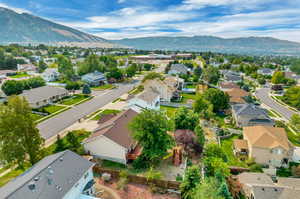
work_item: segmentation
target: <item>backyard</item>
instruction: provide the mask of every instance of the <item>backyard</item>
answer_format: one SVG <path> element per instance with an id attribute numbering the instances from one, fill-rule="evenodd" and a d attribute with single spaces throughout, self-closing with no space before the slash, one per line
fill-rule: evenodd
<path id="1" fill-rule="evenodd" d="M 193 94 L 183 93 L 181 93 L 182 99 L 181 103 L 187 103 L 188 100 L 196 100 L 197 99 L 197 95 Z"/>
<path id="2" fill-rule="evenodd" d="M 174 116 L 177 109 L 178 108 L 166 106 L 160 106 L 160 110 L 165 111 L 168 117 L 171 118 Z"/>

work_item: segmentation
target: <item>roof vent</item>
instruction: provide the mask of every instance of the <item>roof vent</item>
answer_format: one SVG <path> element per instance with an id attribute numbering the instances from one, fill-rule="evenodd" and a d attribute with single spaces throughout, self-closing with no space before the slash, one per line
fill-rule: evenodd
<path id="1" fill-rule="evenodd" d="M 266 189 L 262 188 L 263 191 Z"/>
<path id="2" fill-rule="evenodd" d="M 48 185 L 52 185 L 53 181 L 51 178 L 49 178 L 47 179 Z"/>
<path id="3" fill-rule="evenodd" d="M 32 191 L 34 191 L 36 187 L 36 186 L 32 181 L 29 185 L 28 183 L 28 188 Z"/>
<path id="4" fill-rule="evenodd" d="M 50 168 L 48 172 L 49 172 L 50 175 L 53 175 L 54 172 L 53 169 Z"/>
<path id="5" fill-rule="evenodd" d="M 277 188 L 274 188 L 274 191 L 277 192 L 278 191 Z"/>
<path id="6" fill-rule="evenodd" d="M 34 181 L 38 181 L 40 178 L 40 176 L 38 176 L 34 178 Z"/>
<path id="7" fill-rule="evenodd" d="M 58 160 L 63 161 L 63 157 L 62 157 Z"/>

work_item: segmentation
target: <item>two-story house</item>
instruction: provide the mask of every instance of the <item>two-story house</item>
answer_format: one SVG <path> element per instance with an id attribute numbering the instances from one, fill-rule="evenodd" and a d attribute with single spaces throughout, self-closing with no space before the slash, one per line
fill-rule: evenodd
<path id="1" fill-rule="evenodd" d="M 256 162 L 263 165 L 267 165 L 275 167 L 283 167 L 288 166 L 289 161 L 292 159 L 294 148 L 288 139 L 284 128 L 273 127 L 267 126 L 253 126 L 249 127 L 243 127 L 243 140 L 234 140 L 234 149 L 236 154 L 243 153 L 247 153 L 249 158 L 254 158 Z"/>
<path id="2" fill-rule="evenodd" d="M 100 72 L 96 71 L 95 72 L 86 74 L 81 77 L 81 80 L 87 83 L 91 86 L 97 86 L 107 83 L 107 80 L 104 74 Z"/>
<path id="3" fill-rule="evenodd" d="M 96 198 L 92 196 L 95 192 L 93 186 L 94 184 L 93 173 L 92 169 L 95 164 L 83 158 L 72 151 L 67 150 L 46 157 L 34 165 L 33 167 L 4 186 L 0 188 L 0 197 L 4 199 L 74 199 L 87 198 L 91 199 Z"/>

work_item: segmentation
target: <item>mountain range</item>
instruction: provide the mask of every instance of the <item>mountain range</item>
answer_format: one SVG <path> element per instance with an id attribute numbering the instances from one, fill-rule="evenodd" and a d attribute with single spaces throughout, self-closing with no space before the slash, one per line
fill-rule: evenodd
<path id="1" fill-rule="evenodd" d="M 253 37 L 233 38 L 227 39 L 218 37 L 210 36 L 195 36 L 191 37 L 149 37 L 126 39 L 112 41 L 118 44 L 138 49 L 147 50 L 168 50 L 191 51 L 199 51 L 197 52 L 206 51 L 228 53 L 246 54 L 257 55 L 289 55 L 300 56 L 300 43 L 285 40 L 281 40 L 270 37 Z"/>
<path id="2" fill-rule="evenodd" d="M 91 47 L 128 47 L 145 50 L 168 50 L 191 51 L 206 51 L 226 53 L 232 53 L 258 55 L 285 55 L 300 56 L 300 43 L 277 39 L 269 37 L 251 37 L 227 39 L 213 36 L 200 36 L 186 37 L 182 36 L 172 37 L 148 37 L 114 40 L 108 40 L 62 25 L 50 21 L 27 13 L 17 13 L 9 9 L 0 7 L 0 22 L 1 26 L 0 31 L 0 43 L 46 43 L 51 44 L 60 43 L 64 45 Z"/>

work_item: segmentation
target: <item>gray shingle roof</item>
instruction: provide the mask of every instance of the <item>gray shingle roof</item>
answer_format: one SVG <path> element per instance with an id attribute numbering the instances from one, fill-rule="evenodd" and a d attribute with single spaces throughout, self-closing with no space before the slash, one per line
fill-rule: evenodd
<path id="1" fill-rule="evenodd" d="M 50 99 L 52 97 L 57 95 L 61 95 L 68 92 L 65 88 L 49 86 L 45 86 L 41 87 L 28 90 L 23 91 L 23 93 L 19 95 L 25 97 L 29 103 L 35 103 L 40 102 L 44 100 Z"/>
<path id="2" fill-rule="evenodd" d="M 149 88 L 151 89 L 148 89 L 137 95 L 136 97 L 142 100 L 147 102 L 148 103 L 152 103 L 159 95 L 159 93 L 155 91 L 156 90 Z"/>
<path id="3" fill-rule="evenodd" d="M 37 163 L 31 168 L 27 171 L 13 180 L 3 187 L 0 188 L 1 198 L 8 199 L 58 199 L 63 198 L 66 193 L 73 187 L 94 164 L 71 151 L 67 150 L 66 151 L 54 154 L 46 157 Z M 32 184 L 36 185 L 34 191 L 30 190 L 28 185 Z"/>
<path id="4" fill-rule="evenodd" d="M 172 64 L 170 70 L 174 70 L 184 74 L 187 74 L 188 72 L 188 68 L 183 64 Z"/>
<path id="5" fill-rule="evenodd" d="M 265 110 L 259 107 L 254 105 L 255 104 L 236 104 L 238 105 L 233 105 L 232 107 L 234 111 L 236 114 L 237 115 L 265 115 L 267 118 L 268 116 Z"/>

